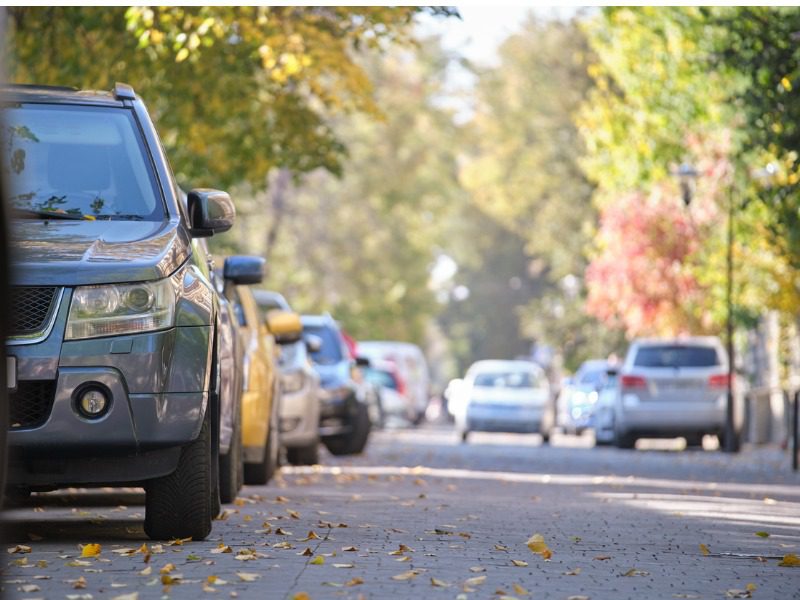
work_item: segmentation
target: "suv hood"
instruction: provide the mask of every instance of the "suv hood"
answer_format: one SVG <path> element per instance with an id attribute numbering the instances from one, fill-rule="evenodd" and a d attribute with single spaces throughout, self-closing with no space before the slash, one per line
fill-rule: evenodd
<path id="1" fill-rule="evenodd" d="M 61 285 L 66 286 L 154 280 L 171 275 L 190 255 L 190 240 L 177 221 L 125 221 L 11 220 L 10 227 L 12 262 L 12 283 L 20 285 Z"/>

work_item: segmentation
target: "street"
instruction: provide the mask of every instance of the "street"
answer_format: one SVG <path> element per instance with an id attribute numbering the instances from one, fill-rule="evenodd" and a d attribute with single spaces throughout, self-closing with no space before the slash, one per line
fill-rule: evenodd
<path id="1" fill-rule="evenodd" d="M 589 437 L 555 436 L 551 447 L 541 447 L 537 435 L 475 434 L 468 445 L 460 445 L 449 427 L 375 432 L 364 456 L 338 460 L 325 453 L 321 467 L 287 468 L 271 486 L 244 488 L 236 505 L 228 505 L 207 541 L 157 544 L 147 540 L 142 530 L 143 496 L 139 491 L 65 491 L 38 496 L 7 512 L 4 591 L 9 598 L 153 598 L 228 597 L 251 598 L 582 598 L 601 599 L 710 598 L 800 598 L 800 569 L 778 566 L 785 555 L 800 553 L 800 478 L 791 473 L 786 454 L 774 448 L 747 449 L 734 457 L 713 451 L 679 451 L 683 442 L 659 441 L 633 451 L 593 447 Z M 535 533 L 544 541 L 530 549 L 525 545 Z"/>

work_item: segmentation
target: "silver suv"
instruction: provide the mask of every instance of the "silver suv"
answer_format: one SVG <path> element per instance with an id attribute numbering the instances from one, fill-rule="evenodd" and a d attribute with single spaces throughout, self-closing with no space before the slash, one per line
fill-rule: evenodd
<path id="1" fill-rule="evenodd" d="M 723 442 L 728 385 L 728 356 L 720 340 L 714 336 L 675 339 L 637 339 L 630 347 L 619 377 L 619 393 L 614 413 L 614 442 L 620 448 L 633 448 L 639 437 L 685 437 L 688 446 L 701 446 L 704 434 L 716 435 Z M 736 431 L 740 431 L 742 412 L 741 401 L 738 397 L 734 409 Z"/>

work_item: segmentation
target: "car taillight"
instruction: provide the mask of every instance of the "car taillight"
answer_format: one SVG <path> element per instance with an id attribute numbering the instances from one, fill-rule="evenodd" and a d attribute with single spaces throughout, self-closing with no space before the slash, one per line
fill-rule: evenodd
<path id="1" fill-rule="evenodd" d="M 406 385 L 404 380 L 399 374 L 395 374 L 394 377 L 396 385 L 397 392 L 401 395 L 406 396 Z"/>
<path id="2" fill-rule="evenodd" d="M 621 387 L 626 388 L 645 388 L 647 385 L 645 378 L 639 376 L 627 375 L 623 375 L 620 380 Z"/>
<path id="3" fill-rule="evenodd" d="M 729 374 L 722 374 L 718 375 L 713 375 L 709 377 L 708 384 L 709 388 L 715 388 L 728 389 L 730 382 L 730 378 Z"/>

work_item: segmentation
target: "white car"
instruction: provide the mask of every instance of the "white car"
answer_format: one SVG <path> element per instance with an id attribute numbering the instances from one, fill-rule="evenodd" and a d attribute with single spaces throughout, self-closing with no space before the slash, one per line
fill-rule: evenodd
<path id="1" fill-rule="evenodd" d="M 718 337 L 693 337 L 676 339 L 640 339 L 631 344 L 619 376 L 619 392 L 614 413 L 614 442 L 620 448 L 633 448 L 638 438 L 649 437 L 685 437 L 688 446 L 700 446 L 705 434 L 717 435 L 722 446 L 725 427 L 728 385 L 728 356 Z M 734 405 L 735 444 L 737 446 L 743 420 L 743 396 L 737 392 Z"/>
<path id="2" fill-rule="evenodd" d="M 464 402 L 454 410 L 456 426 L 464 443 L 471 431 L 482 431 L 526 433 L 542 433 L 545 437 L 552 425 L 551 394 L 549 382 L 542 368 L 532 362 L 520 360 L 487 360 L 474 363 L 469 369 L 459 392 Z"/>

